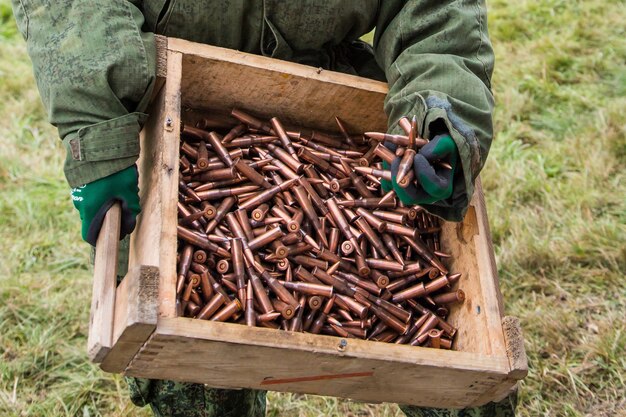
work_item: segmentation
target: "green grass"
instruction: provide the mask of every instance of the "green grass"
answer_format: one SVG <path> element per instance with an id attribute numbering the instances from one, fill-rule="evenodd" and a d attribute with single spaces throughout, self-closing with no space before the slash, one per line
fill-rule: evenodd
<path id="1" fill-rule="evenodd" d="M 626 79 L 626 9 L 621 1 L 495 0 L 490 3 L 490 31 L 498 59 L 493 84 L 498 105 L 495 116 L 497 134 L 489 159 L 482 176 L 507 314 L 521 318 L 531 372 L 521 385 L 519 416 L 625 416 L 626 402 L 626 280 Z M 0 416 L 150 416 L 150 412 L 130 405 L 122 377 L 105 374 L 88 362 L 85 347 L 91 288 L 87 245 L 80 241 L 78 217 L 71 204 L 61 170 L 64 153 L 40 103 L 23 42 L 13 22 L 8 0 L 0 1 L 0 233 Z M 270 394 L 269 416 L 400 416 L 397 406 L 357 404 L 332 398 L 287 394 Z"/>

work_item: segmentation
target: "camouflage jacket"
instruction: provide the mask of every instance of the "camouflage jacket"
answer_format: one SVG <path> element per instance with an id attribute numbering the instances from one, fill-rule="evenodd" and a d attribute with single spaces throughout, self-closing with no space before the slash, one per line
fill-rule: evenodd
<path id="1" fill-rule="evenodd" d="M 398 133 L 397 120 L 404 115 L 417 114 L 424 137 L 430 137 L 430 129 L 447 127 L 459 149 L 463 169 L 456 175 L 453 196 L 426 209 L 449 220 L 461 220 L 473 192 L 473 182 L 484 164 L 491 143 L 493 98 L 490 89 L 490 79 L 493 67 L 493 52 L 488 36 L 484 0 L 297 0 L 291 1 L 269 0 L 12 0 L 19 29 L 26 40 L 39 90 L 50 120 L 57 128 L 67 150 L 65 173 L 70 186 L 74 187 L 114 173 L 135 163 L 139 152 L 138 137 L 155 79 L 155 52 L 154 33 L 166 35 L 349 73 L 386 80 L 390 88 L 384 107 L 389 119 L 389 132 Z M 353 41 L 375 28 L 373 55 Z"/>

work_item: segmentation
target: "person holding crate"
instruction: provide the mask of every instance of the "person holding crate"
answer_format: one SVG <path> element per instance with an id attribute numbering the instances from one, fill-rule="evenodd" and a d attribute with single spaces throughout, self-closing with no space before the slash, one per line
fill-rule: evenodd
<path id="1" fill-rule="evenodd" d="M 485 1 L 369 0 L 364 1 L 268 0 L 152 0 L 71 1 L 12 0 L 15 17 L 27 44 L 40 94 L 52 124 L 56 126 L 67 152 L 64 170 L 82 221 L 82 238 L 94 246 L 106 211 L 117 200 L 123 206 L 122 235 L 126 236 L 134 229 L 136 216 L 140 211 L 136 162 L 139 152 L 138 136 L 156 79 L 156 51 L 154 34 L 161 34 L 380 80 L 390 85 L 384 108 L 389 120 L 388 134 L 403 134 L 396 122 L 405 115 L 416 115 L 421 135 L 431 141 L 414 156 L 415 182 L 404 189 L 395 180 L 382 185 L 387 189 L 393 188 L 404 203 L 423 205 L 429 212 L 450 221 L 461 221 L 474 191 L 474 180 L 484 165 L 491 144 L 493 99 L 490 87 L 494 58 L 488 35 Z M 265 414 L 265 392 L 253 390 L 226 390 L 170 381 L 129 379 L 132 401 L 139 406 L 150 404 L 156 416 L 261 416 Z M 515 394 L 501 402 L 462 411 L 400 406 L 407 416 L 514 416 Z M 373 48 L 358 39 L 375 28 Z M 121 250 L 119 274 L 123 275 L 127 266 L 127 251 Z M 395 162 L 391 167 L 395 175 L 399 166 Z M 448 162 L 447 169 L 436 161 Z"/>

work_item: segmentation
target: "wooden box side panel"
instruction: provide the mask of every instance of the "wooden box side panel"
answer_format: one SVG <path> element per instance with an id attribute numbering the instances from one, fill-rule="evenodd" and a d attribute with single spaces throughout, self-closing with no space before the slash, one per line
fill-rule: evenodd
<path id="1" fill-rule="evenodd" d="M 184 107 L 217 111 L 221 113 L 228 112 L 233 108 L 242 108 L 257 115 L 278 116 L 285 125 L 303 126 L 323 130 L 337 130 L 334 116 L 340 116 L 350 130 L 358 128 L 362 131 L 386 130 L 387 120 L 383 111 L 383 104 L 387 89 L 386 84 L 336 72 L 318 70 L 312 67 L 205 45 L 198 45 L 175 39 L 169 42 L 169 48 L 184 50 L 182 89 L 182 103 Z"/>
<path id="2" fill-rule="evenodd" d="M 345 347 L 339 347 L 340 338 L 288 332 L 280 332 L 225 323 L 203 323 L 192 319 L 179 318 L 175 319 L 161 319 L 154 335 L 126 370 L 126 375 L 191 381 L 225 388 L 242 387 L 335 396 L 368 402 L 393 402 L 434 407 L 464 407 L 474 403 L 484 393 L 501 383 L 506 377 L 508 363 L 506 359 L 468 353 L 427 349 L 348 339 Z"/>
<path id="3" fill-rule="evenodd" d="M 131 235 L 129 268 L 145 266 L 158 266 L 161 278 L 159 289 L 159 315 L 173 318 L 176 314 L 175 288 L 176 270 L 176 196 L 178 184 L 178 146 L 180 139 L 180 107 L 181 54 L 169 52 L 167 62 L 167 79 L 164 86 L 156 96 L 149 110 L 150 116 L 140 135 L 141 155 L 138 161 L 140 197 L 142 211 L 137 220 L 136 231 Z"/>
<path id="4" fill-rule="evenodd" d="M 458 287 L 465 292 L 466 298 L 463 304 L 451 307 L 450 321 L 458 330 L 455 348 L 462 351 L 475 352 L 500 356 L 506 356 L 502 326 L 502 301 L 498 286 L 497 273 L 482 192 L 478 178 L 475 193 L 464 221 L 460 223 L 444 223 L 441 239 L 441 247 L 455 255 L 447 263 L 451 271 L 463 273 Z"/>

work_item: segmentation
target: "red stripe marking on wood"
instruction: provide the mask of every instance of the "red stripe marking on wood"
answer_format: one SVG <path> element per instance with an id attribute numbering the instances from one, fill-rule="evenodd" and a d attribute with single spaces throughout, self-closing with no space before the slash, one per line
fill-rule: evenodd
<path id="1" fill-rule="evenodd" d="M 373 372 L 359 372 L 357 373 L 332 374 L 293 378 L 275 379 L 266 380 L 262 381 L 260 385 L 271 385 L 288 383 L 299 382 L 304 382 L 324 380 L 339 379 L 359 377 L 369 377 L 373 375 Z"/>

